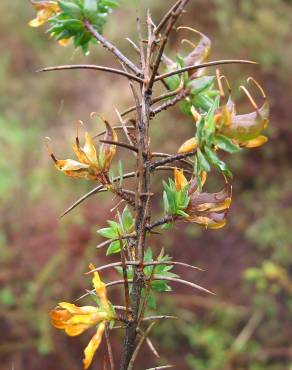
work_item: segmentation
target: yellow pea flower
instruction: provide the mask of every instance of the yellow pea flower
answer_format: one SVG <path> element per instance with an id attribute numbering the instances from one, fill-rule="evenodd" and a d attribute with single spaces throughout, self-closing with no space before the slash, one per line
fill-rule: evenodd
<path id="1" fill-rule="evenodd" d="M 60 160 L 56 158 L 54 154 L 50 151 L 50 155 L 54 162 L 56 168 L 67 176 L 75 178 L 83 178 L 91 180 L 98 180 L 103 184 L 108 184 L 109 182 L 107 175 L 113 158 L 116 152 L 116 146 L 112 144 L 102 144 L 97 152 L 93 142 L 93 138 L 87 131 L 85 134 L 85 143 L 82 148 L 77 134 L 75 142 L 73 145 L 73 150 L 78 160 L 78 161 L 70 159 Z M 105 140 L 117 141 L 117 134 L 107 121 L 104 121 L 106 128 Z"/>
<path id="2" fill-rule="evenodd" d="M 88 369 L 92 361 L 93 357 L 101 342 L 107 321 L 113 320 L 110 304 L 107 298 L 106 288 L 104 283 L 101 280 L 98 273 L 94 271 L 94 275 L 92 280 L 97 296 L 100 300 L 100 304 L 96 307 L 92 306 L 85 306 L 79 307 L 71 303 L 65 302 L 58 303 L 58 308 L 51 311 L 50 313 L 53 326 L 58 329 L 63 329 L 68 336 L 78 336 L 91 327 L 98 325 L 96 332 L 85 349 L 84 352 L 84 357 L 83 361 L 84 369 Z M 89 269 L 94 270 L 95 266 L 91 264 Z"/>
<path id="3" fill-rule="evenodd" d="M 226 223 L 227 214 L 231 204 L 232 188 L 230 184 L 226 182 L 224 188 L 219 192 L 215 193 L 199 192 L 197 185 L 195 180 L 191 180 L 189 192 L 190 201 L 188 206 L 186 210 L 185 210 L 189 217 L 187 220 L 190 222 L 196 223 L 210 229 L 218 229 L 224 227 Z M 203 186 L 206 180 L 206 176 L 204 173 L 204 177 L 202 182 Z"/>
<path id="4" fill-rule="evenodd" d="M 184 211 L 190 216 L 182 218 L 189 222 L 198 224 L 207 228 L 214 229 L 218 229 L 224 227 L 226 223 L 227 212 L 231 204 L 232 189 L 230 184 L 226 182 L 222 191 L 215 193 L 200 192 L 198 188 L 196 179 L 191 179 L 189 183 L 183 174 L 183 170 L 179 169 L 174 169 L 174 177 L 176 188 L 179 191 L 187 185 L 189 185 L 188 194 L 190 200 L 188 206 Z M 207 178 L 206 172 L 201 172 L 201 183 L 203 187 Z"/>
<path id="5" fill-rule="evenodd" d="M 236 107 L 230 96 L 229 97 L 226 104 L 219 108 L 214 117 L 217 127 L 217 132 L 228 137 L 241 147 L 252 148 L 258 147 L 263 145 L 268 141 L 267 137 L 260 135 L 267 126 L 269 122 L 270 108 L 265 92 L 256 80 L 251 77 L 246 81 L 253 82 L 262 94 L 264 100 L 263 104 L 259 107 L 245 86 L 240 86 L 240 89 L 245 93 L 253 107 L 254 111 L 244 114 L 236 114 Z M 224 94 L 221 83 L 221 78 L 226 76 L 218 76 L 219 91 L 220 89 L 221 94 L 224 98 Z"/>
<path id="6" fill-rule="evenodd" d="M 183 173 L 183 171 L 184 170 L 175 168 L 174 170 L 174 174 L 175 184 L 177 191 L 179 191 L 183 189 L 188 183 L 187 179 L 186 178 Z"/>
<path id="7" fill-rule="evenodd" d="M 55 1 L 35 1 L 31 0 L 31 2 L 36 9 L 37 11 L 37 17 L 29 22 L 29 26 L 34 27 L 39 27 L 46 23 L 49 19 L 50 18 L 60 12 L 60 8 L 57 2 Z"/>
<path id="8" fill-rule="evenodd" d="M 197 149 L 198 145 L 197 139 L 194 137 L 193 137 L 184 142 L 178 150 L 178 152 L 179 154 L 186 153 L 193 151 L 193 150 Z"/>

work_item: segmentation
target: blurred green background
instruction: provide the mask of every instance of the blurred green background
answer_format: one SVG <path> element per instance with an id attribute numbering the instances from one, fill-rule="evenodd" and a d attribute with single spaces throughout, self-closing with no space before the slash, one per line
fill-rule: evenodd
<path id="1" fill-rule="evenodd" d="M 154 236 L 150 244 L 158 251 L 162 245 L 178 259 L 196 264 L 207 271 L 198 273 L 178 270 L 183 276 L 216 292 L 216 297 L 209 297 L 174 285 L 174 294 L 164 294 L 158 301 L 159 312 L 178 315 L 179 321 L 165 323 L 154 330 L 153 342 L 161 354 L 160 364 L 173 363 L 181 370 L 292 370 L 291 278 L 292 216 L 292 86 L 291 71 L 292 49 L 292 0 L 192 0 L 184 17 L 184 24 L 206 33 L 213 41 L 212 58 L 244 58 L 260 61 L 260 67 L 232 66 L 222 69 L 232 81 L 235 97 L 242 99 L 237 88 L 249 75 L 256 77 L 265 87 L 271 103 L 271 123 L 268 131 L 269 143 L 258 149 L 250 150 L 226 159 L 234 173 L 234 198 L 228 225 L 220 231 L 205 231 L 196 226 L 180 227 L 165 234 L 162 240 Z M 91 111 L 98 111 L 114 123 L 113 105 L 122 110 L 130 104 L 130 97 L 127 84 L 122 78 L 88 71 L 54 72 L 46 74 L 34 73 L 40 67 L 81 62 L 116 65 L 104 49 L 95 48 L 87 59 L 70 47 L 62 48 L 48 38 L 43 31 L 29 28 L 26 23 L 36 14 L 27 0 L 1 0 L 0 41 L 0 227 L 0 369 L 31 370 L 41 369 L 76 370 L 81 368 L 82 352 L 89 338 L 89 333 L 71 340 L 50 326 L 48 312 L 59 301 L 76 299 L 91 282 L 83 275 L 90 260 L 99 265 L 103 260 L 103 251 L 95 251 L 99 240 L 95 230 L 103 225 L 113 203 L 109 196 L 95 197 L 61 220 L 62 211 L 84 193 L 94 187 L 90 182 L 70 180 L 54 170 L 45 148 L 44 137 L 51 136 L 58 157 L 70 157 L 76 122 L 80 119 L 87 123 L 92 131 L 97 129 L 96 124 L 88 118 Z M 121 46 L 122 50 L 133 55 L 125 37 L 136 38 L 135 20 L 136 10 L 142 15 L 149 6 L 156 21 L 172 2 L 155 0 L 139 1 L 122 0 L 123 6 L 111 16 L 105 30 L 106 36 Z M 192 132 L 194 127 L 174 108 L 153 122 L 153 149 L 173 152 Z M 156 365 L 153 354 L 145 346 L 137 370 Z M 102 348 L 91 369 L 102 369 Z M 120 334 L 112 339 L 116 354 L 119 350 Z M 117 303 L 119 291 L 112 290 L 110 295 Z M 172 46 L 175 51 L 179 44 L 174 36 Z M 112 271 L 104 280 L 116 277 Z"/>

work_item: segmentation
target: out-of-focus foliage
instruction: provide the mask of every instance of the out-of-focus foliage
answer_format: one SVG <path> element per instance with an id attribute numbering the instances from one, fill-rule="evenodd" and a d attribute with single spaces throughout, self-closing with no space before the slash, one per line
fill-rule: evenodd
<path id="1" fill-rule="evenodd" d="M 159 329 L 154 344 L 163 346 L 168 359 L 173 359 L 180 370 L 282 370 L 291 367 L 290 332 L 291 302 L 291 183 L 292 179 L 291 160 L 292 127 L 291 122 L 292 81 L 289 72 L 292 55 L 291 33 L 292 3 L 284 0 L 209 0 L 199 0 L 190 4 L 185 23 L 208 34 L 214 41 L 214 49 L 218 52 L 212 58 L 227 57 L 255 59 L 261 63 L 261 67 L 243 67 L 245 74 L 249 73 L 262 83 L 271 99 L 271 124 L 268 130 L 270 139 L 269 145 L 248 153 L 243 151 L 228 163 L 237 180 L 234 186 L 236 197 L 230 216 L 232 221 L 226 229 L 210 236 L 200 229 L 179 228 L 175 237 L 164 236 L 164 244 L 172 247 L 175 254 L 206 269 L 205 273 L 195 273 L 196 280 L 217 293 L 217 298 L 211 299 L 189 295 L 189 291 L 176 289 L 175 303 L 171 299 L 167 307 L 160 307 L 163 312 L 173 304 L 179 316 L 187 321 L 178 320 Z M 31 370 L 39 368 L 50 369 L 58 362 L 58 369 L 77 370 L 80 354 L 89 337 L 81 338 L 74 354 L 65 337 L 56 336 L 54 347 L 47 313 L 60 296 L 72 301 L 82 294 L 80 276 L 87 268 L 80 260 L 100 260 L 100 254 L 96 254 L 96 224 L 102 227 L 100 215 L 105 212 L 98 201 L 80 212 L 73 212 L 69 218 L 59 222 L 59 216 L 68 205 L 90 188 L 87 182 L 72 182 L 64 177 L 55 175 L 43 144 L 43 136 L 59 137 L 54 147 L 57 154 L 66 152 L 67 148 L 62 145 L 63 139 L 71 139 L 76 119 L 83 119 L 93 130 L 100 131 L 104 128 L 88 120 L 91 110 L 108 114 L 113 104 L 122 109 L 127 106 L 126 85 L 119 77 L 106 84 L 108 75 L 74 72 L 39 75 L 33 72 L 44 66 L 84 61 L 82 53 L 72 54 L 71 45 L 63 49 L 41 32 L 37 34 L 27 27 L 27 22 L 35 16 L 33 10 L 21 0 L 2 0 L 0 6 L 2 16 L 0 24 L 1 37 L 0 50 L 0 146 L 1 150 L 0 169 L 1 228 L 0 237 L 1 271 L 0 276 L 0 307 L 1 323 L 0 344 L 1 370 L 9 368 Z M 146 6 L 152 7 L 155 20 L 165 8 L 165 2 L 129 0 L 123 0 L 103 32 L 113 40 L 120 40 L 120 29 L 134 39 L 136 31 L 133 25 L 137 7 L 143 11 Z M 184 140 L 193 135 L 193 130 L 188 132 L 181 115 L 165 113 L 162 123 L 156 122 L 150 127 L 157 135 L 152 144 L 163 146 L 166 151 L 173 152 Z M 92 50 L 91 63 L 108 64 L 106 51 L 100 48 Z M 246 343 L 240 336 L 252 318 L 255 325 Z M 177 136 L 160 142 L 167 125 L 168 131 L 175 130 Z M 235 68 L 226 66 L 223 71 L 234 80 Z M 92 235 L 84 230 L 83 222 L 84 217 L 92 226 Z M 160 249 L 154 235 L 151 245 L 156 254 Z M 122 49 L 135 55 L 124 39 L 121 45 Z M 151 355 L 146 352 L 145 365 L 153 366 Z M 184 235 L 192 231 L 192 243 L 188 244 Z M 248 111 L 248 104 L 242 99 L 241 111 Z M 71 283 L 64 289 L 58 281 L 67 281 Z M 235 98 L 240 99 L 241 95 L 234 89 Z M 58 193 L 52 193 L 57 184 Z M 214 178 L 214 189 L 218 185 Z"/>

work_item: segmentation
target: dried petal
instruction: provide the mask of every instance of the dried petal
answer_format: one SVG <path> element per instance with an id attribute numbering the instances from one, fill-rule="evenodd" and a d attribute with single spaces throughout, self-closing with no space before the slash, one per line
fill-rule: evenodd
<path id="1" fill-rule="evenodd" d="M 89 165 L 78 162 L 74 160 L 68 159 L 64 160 L 55 160 L 55 165 L 58 170 L 62 172 L 67 176 L 75 178 L 80 178 L 95 179 L 95 176 L 89 172 Z"/>
<path id="2" fill-rule="evenodd" d="M 196 149 L 197 149 L 198 145 L 197 139 L 194 137 L 190 139 L 189 139 L 181 145 L 181 146 L 178 151 L 179 155 L 181 153 L 187 153 L 192 151 Z"/>
<path id="3" fill-rule="evenodd" d="M 85 370 L 88 369 L 92 362 L 93 357 L 96 351 L 100 345 L 105 328 L 105 324 L 103 321 L 99 326 L 95 334 L 92 338 L 87 346 L 84 351 L 85 356 L 83 360 L 83 365 Z"/>
<path id="4" fill-rule="evenodd" d="M 105 173 L 109 171 L 112 160 L 115 155 L 116 151 L 116 145 L 112 144 L 103 143 L 100 148 L 99 153 L 99 157 L 100 165 L 102 169 Z M 104 120 L 104 122 L 106 126 L 106 133 L 104 139 L 104 140 L 116 142 L 118 141 L 118 138 L 116 132 L 106 120 Z"/>
<path id="5" fill-rule="evenodd" d="M 102 282 L 98 273 L 99 272 L 94 272 L 94 276 L 92 281 L 93 283 L 93 285 L 96 291 L 97 296 L 101 299 L 101 301 L 103 308 L 107 311 L 109 308 L 109 304 L 108 304 L 106 288 L 105 284 Z M 92 264 L 89 265 L 90 270 L 94 270 L 95 268 L 96 267 Z"/>
<path id="6" fill-rule="evenodd" d="M 49 19 L 50 18 L 60 11 L 59 4 L 55 1 L 31 1 L 31 2 L 36 9 L 37 11 L 37 17 L 29 22 L 29 26 L 33 27 L 37 27 L 41 26 L 46 23 Z"/>

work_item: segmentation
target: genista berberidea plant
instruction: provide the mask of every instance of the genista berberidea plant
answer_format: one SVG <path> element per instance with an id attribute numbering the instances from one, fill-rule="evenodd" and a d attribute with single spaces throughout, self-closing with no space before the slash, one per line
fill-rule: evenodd
<path id="1" fill-rule="evenodd" d="M 49 142 L 50 155 L 57 170 L 69 177 L 91 181 L 94 188 L 66 210 L 65 215 L 91 196 L 106 192 L 114 196 L 113 220 L 107 220 L 107 225 L 96 232 L 106 240 L 97 247 L 106 247 L 106 255 L 117 255 L 117 262 L 99 266 L 89 265 L 94 289 L 88 290 L 81 298 L 91 296 L 93 306 L 80 306 L 62 301 L 51 312 L 52 324 L 70 336 L 78 336 L 88 329 L 95 328 L 95 332 L 84 351 L 83 367 L 88 370 L 103 338 L 107 344 L 107 356 L 97 354 L 97 360 L 106 369 L 132 370 L 143 343 L 147 343 L 154 354 L 158 354 L 148 338 L 154 325 L 162 320 L 174 318 L 168 313 L 154 315 L 156 294 L 172 290 L 170 284 L 174 282 L 210 295 L 210 291 L 171 272 L 176 265 L 197 269 L 183 261 L 175 261 L 163 250 L 153 250 L 148 246 L 147 237 L 160 231 L 160 245 L 163 246 L 163 234 L 177 223 L 184 222 L 208 229 L 219 229 L 225 226 L 232 197 L 232 174 L 228 166 L 221 158 L 223 152 L 234 154 L 246 148 L 254 148 L 266 144 L 267 138 L 262 134 L 269 121 L 269 104 L 262 88 L 253 77 L 249 77 L 245 85 L 240 87 L 250 104 L 250 112 L 245 114 L 238 113 L 228 78 L 217 69 L 215 75 L 207 74 L 212 66 L 241 63 L 256 64 L 247 60 L 230 60 L 208 61 L 211 49 L 211 40 L 190 26 L 177 26 L 189 0 L 178 0 L 159 21 L 153 20 L 148 9 L 145 22 L 137 22 L 137 40 L 128 40 L 137 54 L 137 60 L 132 61 L 116 46 L 103 36 L 103 28 L 113 9 L 119 6 L 119 0 L 54 0 L 48 1 L 31 1 L 37 12 L 36 18 L 29 23 L 33 28 L 47 24 L 49 35 L 63 46 L 70 44 L 88 54 L 90 47 L 104 47 L 120 65 L 118 69 L 97 65 L 69 65 L 46 68 L 41 71 L 89 69 L 93 72 L 101 71 L 122 76 L 129 82 L 129 92 L 133 98 L 133 105 L 122 112 L 116 110 L 118 123 L 112 124 L 100 115 L 95 114 L 104 122 L 105 131 L 85 132 L 84 141 L 79 137 L 80 126 L 73 144 L 75 159 L 60 159 L 52 150 Z M 151 147 L 150 129 L 159 113 L 175 106 L 180 109 L 193 129 L 193 136 L 183 143 L 177 142 L 177 152 L 172 154 L 157 152 Z M 191 51 L 186 55 L 181 52 L 171 59 L 167 54 L 166 47 L 173 31 L 185 37 L 183 41 Z M 134 168 L 132 172 L 124 173 L 122 160 L 114 164 L 117 150 L 126 151 L 133 157 Z M 114 356 L 110 343 L 110 337 L 117 327 L 125 332 L 120 354 Z M 213 193 L 205 190 L 210 172 L 217 172 L 222 177 L 222 188 Z M 155 195 L 151 185 L 153 176 L 160 175 L 161 171 L 169 171 L 170 175 L 168 181 L 162 183 L 163 191 Z M 108 289 L 119 284 L 124 292 L 124 301 L 114 305 L 108 298 Z M 119 280 L 102 283 L 98 272 L 106 269 L 115 269 L 120 276 Z M 157 218 L 152 210 L 153 196 L 160 196 L 164 211 L 163 217 Z M 260 98 L 255 99 L 248 89 L 249 84 L 259 91 Z M 167 364 L 153 365 L 153 369 L 161 369 L 172 367 Z M 144 369 L 143 364 L 137 365 L 136 369 Z M 128 178 L 133 180 L 127 187 Z"/>

